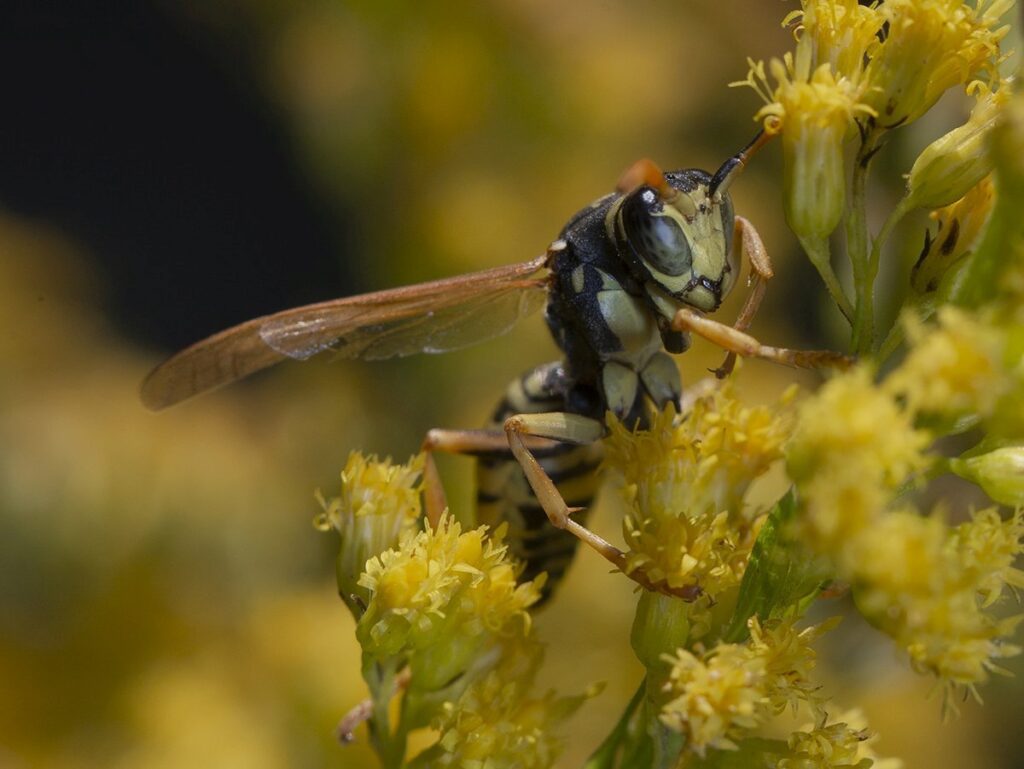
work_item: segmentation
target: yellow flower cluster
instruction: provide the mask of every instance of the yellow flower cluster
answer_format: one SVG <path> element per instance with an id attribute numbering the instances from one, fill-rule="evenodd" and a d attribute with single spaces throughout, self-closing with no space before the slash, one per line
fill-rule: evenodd
<path id="1" fill-rule="evenodd" d="M 1004 364 L 1005 333 L 1002 329 L 955 308 L 946 306 L 938 312 L 938 328 L 928 328 L 910 316 L 905 321 L 911 350 L 903 364 L 885 380 L 884 387 L 887 392 L 904 400 L 909 413 L 941 414 L 956 419 L 971 415 L 985 419 L 990 416 L 998 402 L 1012 385 Z"/>
<path id="2" fill-rule="evenodd" d="M 827 64 L 836 78 L 843 78 L 852 84 L 857 84 L 862 76 L 864 62 L 880 44 L 878 33 L 881 24 L 876 5 L 862 5 L 856 0 L 808 0 L 802 3 L 802 9 L 789 14 L 783 21 L 784 26 L 793 25 L 799 41 L 798 49 L 819 67 Z"/>
<path id="3" fill-rule="evenodd" d="M 843 557 L 846 545 L 854 535 L 872 526 L 883 513 L 895 489 L 928 464 L 923 451 L 931 439 L 926 433 L 915 428 L 911 417 L 890 394 L 875 387 L 869 367 L 859 366 L 825 384 L 817 394 L 801 404 L 792 441 L 787 453 L 787 468 L 800 493 L 806 514 L 801 522 L 802 538 L 817 551 Z"/>
<path id="4" fill-rule="evenodd" d="M 388 458 L 380 462 L 375 456 L 365 457 L 358 451 L 352 451 L 341 474 L 341 488 L 338 496 L 326 499 L 317 491 L 317 498 L 324 511 L 314 520 L 314 526 L 323 531 L 335 530 L 340 534 L 341 544 L 336 566 L 339 589 L 342 598 L 356 617 L 360 616 L 369 599 L 369 594 L 358 582 L 368 560 L 396 545 L 404 532 L 417 528 L 421 513 L 420 481 L 424 464 L 423 454 L 414 456 L 404 465 L 393 464 Z"/>
<path id="5" fill-rule="evenodd" d="M 1013 7 L 1013 0 L 978 0 L 974 4 L 963 0 L 887 0 L 876 7 L 881 28 L 885 28 L 884 41 L 872 54 L 866 68 L 865 77 L 870 86 L 865 93 L 866 102 L 876 111 L 881 126 L 893 127 L 914 121 L 930 109 L 942 94 L 952 86 L 967 84 L 983 74 L 993 81 L 998 78 L 997 67 L 1000 57 L 999 43 L 1009 30 L 1008 25 L 999 26 L 1000 19 Z"/>
<path id="6" fill-rule="evenodd" d="M 808 726 L 791 734 L 788 740 L 789 754 L 768 765 L 776 769 L 869 769 L 902 769 L 903 763 L 896 759 L 879 759 L 870 746 L 875 737 L 863 725 L 863 715 L 855 710 L 840 714 L 835 722 Z"/>
<path id="7" fill-rule="evenodd" d="M 527 608 L 539 599 L 541 579 L 516 585 L 517 568 L 507 555 L 503 527 L 488 535 L 486 527 L 464 532 L 454 519 L 444 516 L 435 530 L 405 532 L 396 547 L 370 559 L 358 583 L 369 591 L 370 603 L 357 626 L 357 636 L 365 654 L 378 660 L 398 659 L 407 661 L 412 671 L 411 688 L 433 690 L 446 684 L 467 670 L 490 645 L 507 636 L 525 636 L 531 624 Z"/>
<path id="8" fill-rule="evenodd" d="M 627 571 L 642 571 L 652 583 L 674 590 L 696 585 L 712 598 L 739 584 L 756 534 L 756 513 L 744 506 L 744 497 L 751 483 L 780 458 L 791 424 L 789 404 L 794 393 L 788 393 L 777 408 L 745 405 L 736 397 L 728 384 L 697 400 L 690 412 L 679 419 L 671 408 L 654 416 L 649 430 L 633 432 L 614 420 L 609 424 L 610 434 L 605 442 L 607 466 L 615 468 L 622 476 L 623 494 L 629 506 L 623 525 L 627 546 Z"/>
<path id="9" fill-rule="evenodd" d="M 994 510 L 985 510 L 952 531 L 936 517 L 923 518 L 914 511 L 899 511 L 888 514 L 871 530 L 862 533 L 851 546 L 851 555 L 865 559 L 852 574 L 854 594 L 859 610 L 908 652 L 912 663 L 918 671 L 935 673 L 947 686 L 961 685 L 970 688 L 986 679 L 998 659 L 1018 653 L 1018 648 L 999 640 L 1012 633 L 1017 620 L 999 620 L 982 610 L 1001 596 L 1006 585 L 1019 586 L 1024 575 L 1010 565 L 1020 549 L 1020 537 L 1024 534 L 1019 515 L 1004 522 Z"/>
<path id="10" fill-rule="evenodd" d="M 787 707 L 795 708 L 802 703 L 808 704 L 816 714 L 821 712 L 822 701 L 811 678 L 816 656 L 810 644 L 836 624 L 833 620 L 798 632 L 792 619 L 763 626 L 754 617 L 749 624 L 751 636 L 747 644 L 720 644 L 701 656 L 682 648 L 668 658 L 671 668 L 666 689 L 669 699 L 662 707 L 660 720 L 668 728 L 686 735 L 687 748 L 703 756 L 707 749 L 736 749 L 738 742 Z"/>
<path id="11" fill-rule="evenodd" d="M 531 693 L 539 659 L 539 647 L 518 640 L 512 642 L 518 649 L 503 648 L 499 665 L 469 686 L 456 701 L 445 702 L 431 726 L 440 734 L 437 743 L 419 755 L 410 765 L 410 769 L 430 767 L 458 767 L 462 769 L 545 769 L 552 766 L 562 750 L 562 742 L 556 735 L 556 727 L 578 709 L 586 698 L 595 694 L 596 690 L 578 697 L 557 697 L 553 691 L 537 698 Z"/>
<path id="12" fill-rule="evenodd" d="M 755 116 L 756 120 L 772 119 L 771 130 L 782 130 L 784 161 L 784 210 L 791 229 L 802 238 L 825 239 L 835 228 L 843 214 L 845 202 L 845 177 L 843 143 L 856 118 L 873 114 L 870 108 L 861 102 L 861 89 L 851 80 L 837 76 L 828 63 L 812 66 L 810 38 L 804 36 L 798 44 L 797 57 L 787 53 L 783 60 L 773 59 L 769 65 L 777 86 L 773 89 L 769 86 L 763 62 L 751 62 L 747 79 L 741 83 L 753 87 L 767 103 Z"/>
<path id="13" fill-rule="evenodd" d="M 1020 390 L 1020 377 L 1007 353 L 1007 331 L 977 316 L 944 306 L 933 326 L 912 325 L 909 336 L 912 346 L 905 360 L 877 385 L 864 365 L 833 379 L 801 407 L 786 461 L 803 505 L 798 527 L 802 540 L 832 560 L 840 578 L 850 583 L 860 612 L 907 650 L 916 668 L 932 672 L 948 685 L 972 686 L 984 680 L 998 658 L 1017 652 L 999 640 L 1012 632 L 1014 622 L 997 620 L 984 611 L 1010 586 L 1021 585 L 1022 573 L 1011 566 L 1021 548 L 1022 527 L 1020 513 L 1003 522 L 994 510 L 976 513 L 971 520 L 952 530 L 937 514 L 925 518 L 898 497 L 931 464 L 942 459 L 926 451 L 935 433 L 914 425 L 924 422 L 946 432 L 997 414 L 1008 393 Z M 1003 482 L 998 488 L 1007 490 L 1013 487 Z"/>
<path id="14" fill-rule="evenodd" d="M 768 63 L 775 86 L 769 84 L 764 63 L 751 61 L 747 79 L 735 84 L 751 86 L 765 102 L 754 120 L 770 119 L 765 128 L 782 132 L 784 161 L 784 205 L 787 221 L 815 258 L 821 258 L 821 241 L 833 231 L 844 214 L 846 188 L 843 144 L 858 123 L 865 132 L 894 128 L 918 119 L 951 87 L 970 84 L 980 77 L 989 87 L 977 84 L 978 105 L 967 124 L 939 140 L 923 154 L 911 176 L 912 205 L 935 207 L 952 203 L 989 171 L 980 147 L 1005 99 L 1007 88 L 996 89 L 1001 41 L 1009 29 L 998 20 L 1013 6 L 1013 0 L 898 0 L 862 5 L 854 0 L 802 0 L 802 9 L 787 16 L 783 24 L 795 24 L 796 50 Z"/>

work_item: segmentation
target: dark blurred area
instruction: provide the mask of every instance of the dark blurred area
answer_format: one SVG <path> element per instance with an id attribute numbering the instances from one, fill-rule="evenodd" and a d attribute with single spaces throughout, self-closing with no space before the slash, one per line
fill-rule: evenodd
<path id="1" fill-rule="evenodd" d="M 351 620 L 334 593 L 333 539 L 312 529 L 314 488 L 332 495 L 349 448 L 406 458 L 432 426 L 475 427 L 487 416 L 511 376 L 557 355 L 538 318 L 499 341 L 456 353 L 372 364 L 294 365 L 155 415 L 138 402 L 137 384 L 161 355 L 236 322 L 301 303 L 529 259 L 542 251 L 572 213 L 611 188 L 628 164 L 647 155 L 666 167 L 716 167 L 753 136 L 757 96 L 727 84 L 746 75 L 746 58 L 778 55 L 792 40 L 778 22 L 795 4 L 608 0 L 459 0 L 441 5 L 385 0 L 202 0 L 4 3 L 0 18 L 0 325 L 0 535 L 0 767 L 375 767 L 363 734 L 352 747 L 337 746 L 332 727 L 364 694 Z M 635 599 L 624 581 L 583 553 L 555 604 L 536 619 L 549 650 L 543 681 L 570 694 L 602 679 L 607 688 L 571 722 L 565 766 L 577 766 L 609 730 L 640 678 L 627 638 Z M 908 757 L 908 766 L 1013 765 L 1014 748 L 993 743 L 1010 730 L 1017 683 L 993 690 L 994 710 L 966 705 L 964 720 L 943 728 L 926 679 L 909 673 L 885 640 L 861 628 L 855 659 L 831 682 L 843 707 L 861 703 L 882 734 L 880 753 Z M 764 151 L 732 190 L 737 209 L 758 225 L 778 271 L 755 331 L 771 343 L 828 345 L 835 318 L 785 227 L 778 198 L 779 151 Z M 755 400 L 772 400 L 794 375 L 753 362 L 742 371 L 739 385 Z M 465 514 L 471 495 L 471 463 L 440 458 L 455 513 Z M 680 362 L 686 383 L 720 362 L 720 352 L 698 343 Z M 608 494 L 595 511 L 598 531 L 617 538 L 622 522 Z M 733 318 L 743 298 L 736 291 L 721 315 Z"/>
<path id="2" fill-rule="evenodd" d="M 107 310 L 126 335 L 140 343 L 170 350 L 238 320 L 325 297 L 324 290 L 345 293 L 351 283 L 345 249 L 352 244 L 353 217 L 318 198 L 289 143 L 286 116 L 261 93 L 252 68 L 254 51 L 221 52 L 217 37 L 168 3 L 103 0 L 54 2 L 6 2 L 0 27 L 0 89 L 5 97 L 5 118 L 0 124 L 0 202 L 12 213 L 49 224 L 81 245 L 97 268 Z"/>

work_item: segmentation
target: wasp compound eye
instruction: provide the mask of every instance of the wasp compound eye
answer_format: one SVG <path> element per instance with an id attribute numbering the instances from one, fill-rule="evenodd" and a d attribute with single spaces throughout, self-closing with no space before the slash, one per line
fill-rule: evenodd
<path id="1" fill-rule="evenodd" d="M 642 188 L 623 202 L 623 225 L 626 236 L 636 255 L 645 263 L 658 272 L 670 276 L 682 275 L 691 269 L 692 259 L 690 244 L 683 230 L 682 214 L 672 206 L 664 205 L 655 191 L 649 188 Z"/>

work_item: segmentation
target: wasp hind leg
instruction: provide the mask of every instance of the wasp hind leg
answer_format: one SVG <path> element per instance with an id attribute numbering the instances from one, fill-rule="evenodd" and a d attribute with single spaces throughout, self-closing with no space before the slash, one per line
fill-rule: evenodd
<path id="1" fill-rule="evenodd" d="M 667 593 L 691 601 L 699 597 L 699 588 L 692 586 L 671 590 L 662 584 L 655 584 L 644 571 L 629 567 L 625 553 L 570 517 L 579 509 L 569 507 L 554 483 L 531 452 L 529 441 L 538 437 L 576 444 L 590 443 L 602 439 L 605 427 L 598 421 L 588 417 L 560 412 L 514 415 L 505 421 L 505 429 L 512 452 L 518 461 L 535 495 L 552 525 L 569 532 L 598 553 L 635 582 L 646 589 Z"/>
<path id="2" fill-rule="evenodd" d="M 534 413 L 510 416 L 504 423 L 506 443 L 519 463 L 538 501 L 553 526 L 568 531 L 621 569 L 625 566 L 623 552 L 570 517 L 579 510 L 568 506 L 555 484 L 533 454 L 531 445 L 537 439 L 582 445 L 598 441 L 604 436 L 604 426 L 598 421 L 588 417 L 561 412 Z"/>

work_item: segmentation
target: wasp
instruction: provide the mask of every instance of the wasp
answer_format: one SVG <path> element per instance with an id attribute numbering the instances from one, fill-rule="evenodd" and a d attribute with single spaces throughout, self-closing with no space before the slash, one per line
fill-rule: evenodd
<path id="1" fill-rule="evenodd" d="M 815 366 L 834 362 L 835 354 L 768 347 L 746 334 L 773 270 L 765 248 L 753 225 L 735 212 L 727 189 L 751 157 L 771 136 L 764 131 L 712 174 L 696 168 L 664 173 L 650 160 L 638 161 L 622 176 L 615 190 L 574 214 L 543 255 L 526 262 L 430 282 L 309 305 L 250 320 L 190 346 L 154 369 L 142 383 L 141 398 L 150 409 L 161 409 L 290 358 L 304 360 L 329 349 L 339 357 L 371 360 L 452 350 L 502 334 L 523 317 L 544 306 L 547 325 L 563 355 L 560 360 L 535 367 L 511 383 L 486 428 L 474 430 L 430 429 L 422 446 L 428 453 L 424 481 L 426 517 L 436 523 L 445 507 L 444 495 L 431 454 L 438 451 L 478 457 L 477 523 L 508 523 L 511 552 L 524 564 L 522 580 L 547 572 L 546 599 L 571 562 L 580 540 L 623 569 L 624 553 L 585 527 L 585 513 L 595 496 L 606 412 L 642 429 L 650 407 L 680 406 L 683 389 L 673 355 L 688 350 L 692 332 L 710 339 L 728 351 L 718 375 L 730 372 L 737 354 L 771 359 L 788 365 Z M 748 297 L 733 327 L 709 319 L 736 283 L 744 256 L 751 266 Z M 695 585 L 678 593 L 692 600 L 700 591 Z M 657 590 L 642 574 L 632 573 L 633 580 Z"/>

